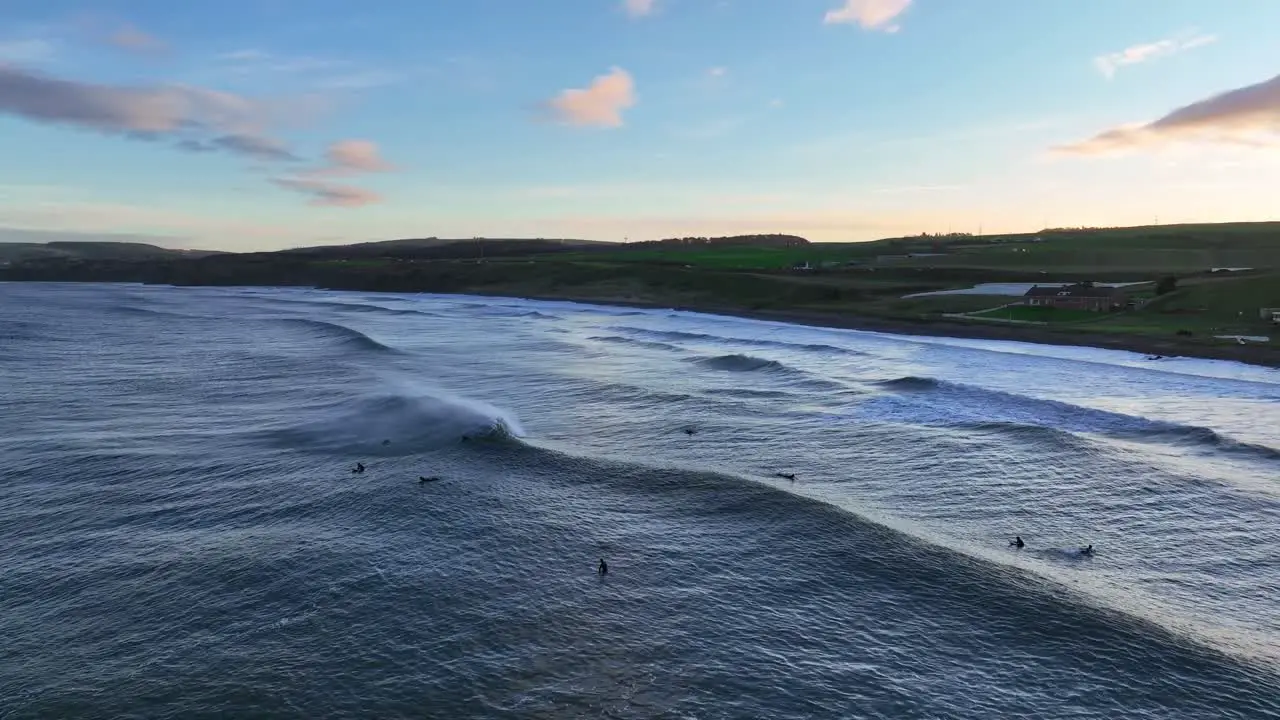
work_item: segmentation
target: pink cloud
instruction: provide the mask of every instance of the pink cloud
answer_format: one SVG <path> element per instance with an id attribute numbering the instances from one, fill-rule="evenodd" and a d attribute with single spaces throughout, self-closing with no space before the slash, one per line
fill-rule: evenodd
<path id="1" fill-rule="evenodd" d="M 389 172 L 395 167 L 383 159 L 375 142 L 359 139 L 349 139 L 332 143 L 326 151 L 327 163 L 298 173 L 292 176 L 277 178 L 272 181 L 278 186 L 313 196 L 312 205 L 336 207 L 362 207 L 383 201 L 379 194 L 356 187 L 332 182 L 329 178 L 347 176 L 364 173 Z"/>
<path id="2" fill-rule="evenodd" d="M 566 89 L 547 103 L 560 121 L 572 125 L 606 127 L 619 127 L 623 125 L 622 111 L 635 105 L 636 99 L 633 79 L 627 71 L 614 66 L 608 74 L 597 76 L 586 89 Z"/>
<path id="3" fill-rule="evenodd" d="M 327 157 L 332 168 L 341 169 L 352 172 L 385 172 L 394 169 L 392 165 L 380 157 L 378 146 L 373 141 L 358 139 L 350 139 L 332 143 L 327 152 Z"/>
<path id="4" fill-rule="evenodd" d="M 896 32 L 899 27 L 891 22 L 904 12 L 911 5 L 911 0 L 845 0 L 845 4 L 839 8 L 828 11 L 824 17 L 824 24 L 857 24 L 866 29 Z"/>
<path id="5" fill-rule="evenodd" d="M 314 179 L 298 178 L 276 178 L 271 181 L 284 188 L 307 194 L 312 196 L 311 205 L 325 207 L 335 207 L 356 208 L 378 203 L 384 199 L 378 194 L 361 188 Z"/>
<path id="6" fill-rule="evenodd" d="M 655 0 L 623 0 L 623 9 L 631 18 L 638 18 L 652 14 L 655 8 Z"/>
<path id="7" fill-rule="evenodd" d="M 108 37 L 108 42 L 116 47 L 133 52 L 147 54 L 162 53 L 168 51 L 169 47 L 166 42 L 146 33 L 132 25 L 125 24 Z"/>
<path id="8" fill-rule="evenodd" d="M 116 86 L 67 80 L 0 65 L 0 115 L 10 115 L 38 123 L 55 124 L 137 139 L 157 140 L 168 139 L 184 149 L 219 150 L 263 159 L 286 160 L 296 159 L 282 142 L 266 134 L 265 129 L 272 114 L 267 104 L 233 94 L 189 86 Z"/>
<path id="9" fill-rule="evenodd" d="M 1268 146 L 1280 144 L 1280 75 L 1269 80 L 1231 90 L 1177 109 L 1152 122 L 1142 124 L 1121 126 L 1107 130 L 1085 141 L 1055 148 L 1058 153 L 1092 155 L 1151 148 L 1179 142 L 1206 142 L 1253 146 Z"/>

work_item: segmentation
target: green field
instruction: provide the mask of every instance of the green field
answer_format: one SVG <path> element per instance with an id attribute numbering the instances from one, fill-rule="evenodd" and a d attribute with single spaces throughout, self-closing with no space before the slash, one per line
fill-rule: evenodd
<path id="1" fill-rule="evenodd" d="M 973 317 L 1024 322 L 1044 323 L 1048 324 L 1063 323 L 1095 322 L 1107 317 L 1107 313 L 1102 313 L 1083 310 L 1063 309 L 1048 307 L 1034 307 L 1019 305 L 1010 306 L 972 313 Z"/>
<path id="2" fill-rule="evenodd" d="M 800 247 L 705 247 L 624 248 L 560 255 L 564 260 L 597 260 L 611 262 L 676 264 L 727 270 L 781 270 L 805 263 L 831 271 L 850 264 L 860 267 L 929 269 L 964 268 L 1020 272 L 1086 275 L 1101 279 L 1155 280 L 1159 275 L 1197 273 L 1223 267 L 1280 268 L 1280 223 L 1242 223 L 1238 224 L 1162 226 L 1097 230 L 1046 231 L 1041 233 L 979 237 L 911 237 L 859 243 L 816 243 Z"/>
<path id="3" fill-rule="evenodd" d="M 287 285 L 368 291 L 466 293 L 630 303 L 711 311 L 766 311 L 770 313 L 808 313 L 832 322 L 882 320 L 914 328 L 931 323 L 983 325 L 986 333 L 999 324 L 1051 343 L 1067 336 L 1128 336 L 1158 341 L 1159 352 L 1173 352 L 1165 343 L 1187 348 L 1234 342 L 1214 335 L 1275 336 L 1280 347 L 1280 329 L 1259 317 L 1259 308 L 1280 306 L 1280 222 L 1081 231 L 1046 231 L 1037 234 L 978 238 L 963 236 L 897 238 L 865 243 L 721 244 L 582 245 L 565 251 L 558 242 L 482 241 L 404 249 L 394 242 L 300 253 L 225 254 L 198 259 L 101 260 L 0 267 L 0 279 L 156 283 L 184 285 Z M 1063 283 L 1083 281 L 1146 283 L 1128 290 L 1140 309 L 1109 313 L 1022 307 L 1017 296 L 953 295 L 906 297 L 918 293 L 966 288 L 985 282 Z M 1176 277 L 1176 290 L 1154 298 L 1156 281 Z M 1209 272 L 1222 267 L 1256 269 L 1244 272 Z M 813 269 L 794 269 L 807 262 Z"/>

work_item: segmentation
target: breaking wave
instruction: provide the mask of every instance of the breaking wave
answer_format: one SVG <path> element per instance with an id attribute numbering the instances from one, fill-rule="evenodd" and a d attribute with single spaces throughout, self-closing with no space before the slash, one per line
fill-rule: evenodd
<path id="1" fill-rule="evenodd" d="M 324 452 L 405 455 L 476 440 L 513 441 L 526 435 L 517 419 L 505 411 L 479 401 L 436 393 L 421 392 L 414 394 L 381 394 L 362 398 L 340 408 L 333 407 L 311 420 L 295 426 L 273 429 L 268 435 L 280 444 L 292 448 L 303 447 Z"/>
<path id="2" fill-rule="evenodd" d="M 692 358 L 690 362 L 712 369 L 730 372 L 791 371 L 793 369 L 780 362 L 743 354 L 729 354 L 720 356 Z"/>
<path id="3" fill-rule="evenodd" d="M 1206 427 L 1176 423 L 1081 406 L 1061 401 L 1044 399 L 919 376 L 906 376 L 874 383 L 905 394 L 924 393 L 943 393 L 964 398 L 963 402 L 927 404 L 933 419 L 943 424 L 1027 434 L 1038 428 L 1087 435 L 1092 434 L 1139 442 L 1170 444 L 1183 447 L 1197 447 L 1250 455 L 1267 460 L 1280 460 L 1280 449 L 1238 440 Z"/>
<path id="4" fill-rule="evenodd" d="M 333 339 L 344 345 L 366 351 L 381 352 L 399 352 L 393 348 L 382 343 L 355 329 L 334 323 L 306 318 L 287 318 L 280 321 L 287 324 L 307 328 L 317 335 Z"/>

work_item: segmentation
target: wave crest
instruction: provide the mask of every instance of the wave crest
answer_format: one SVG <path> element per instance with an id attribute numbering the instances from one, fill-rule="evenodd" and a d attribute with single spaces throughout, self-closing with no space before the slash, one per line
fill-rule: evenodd
<path id="1" fill-rule="evenodd" d="M 381 394 L 359 399 L 346 408 L 296 426 L 277 430 L 272 433 L 278 442 L 290 446 L 332 452 L 373 452 L 385 455 L 404 455 L 454 445 L 465 440 L 509 441 L 524 437 L 525 431 L 515 417 L 505 411 L 483 402 L 440 394 L 419 393 L 415 394 Z"/>
<path id="2" fill-rule="evenodd" d="M 732 372 L 780 371 L 791 369 L 780 362 L 743 354 L 729 354 L 717 356 L 694 358 L 692 362 L 705 367 L 717 370 Z"/>
<path id="3" fill-rule="evenodd" d="M 367 351 L 378 352 L 397 352 L 394 348 L 390 347 L 355 329 L 342 325 L 325 321 L 303 318 L 285 318 L 282 322 L 307 328 L 317 335 L 334 339 L 347 346 Z"/>
<path id="4" fill-rule="evenodd" d="M 978 415 L 962 410 L 943 411 L 943 405 L 934 406 L 934 411 L 944 413 L 938 417 L 945 425 L 1000 432 L 1029 437 L 1045 430 L 1060 433 L 1087 435 L 1092 434 L 1143 443 L 1163 443 L 1183 447 L 1198 447 L 1233 453 L 1240 453 L 1270 460 L 1280 460 L 1280 449 L 1234 439 L 1208 427 L 1179 423 L 1081 406 L 1061 401 L 1037 398 L 1015 393 L 944 381 L 930 377 L 906 376 L 875 383 L 879 386 L 906 393 L 939 392 L 973 399 L 968 402 L 956 404 L 956 408 L 982 408 Z"/>

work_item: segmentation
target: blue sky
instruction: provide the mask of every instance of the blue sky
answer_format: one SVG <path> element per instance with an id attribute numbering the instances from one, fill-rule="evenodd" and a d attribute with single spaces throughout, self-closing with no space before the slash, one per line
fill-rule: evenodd
<path id="1" fill-rule="evenodd" d="M 818 240 L 861 240 L 922 231 L 1012 231 L 1054 226 L 1272 219 L 1280 161 L 1274 142 L 1280 138 L 1280 4 L 1271 0 L 964 0 L 378 0 L 227 0 L 218 4 L 144 0 L 84 3 L 48 0 L 0 7 L 0 239 L 25 237 L 23 231 L 154 236 L 163 244 L 240 250 L 411 236 L 578 237 L 609 240 L 787 231 Z"/>

